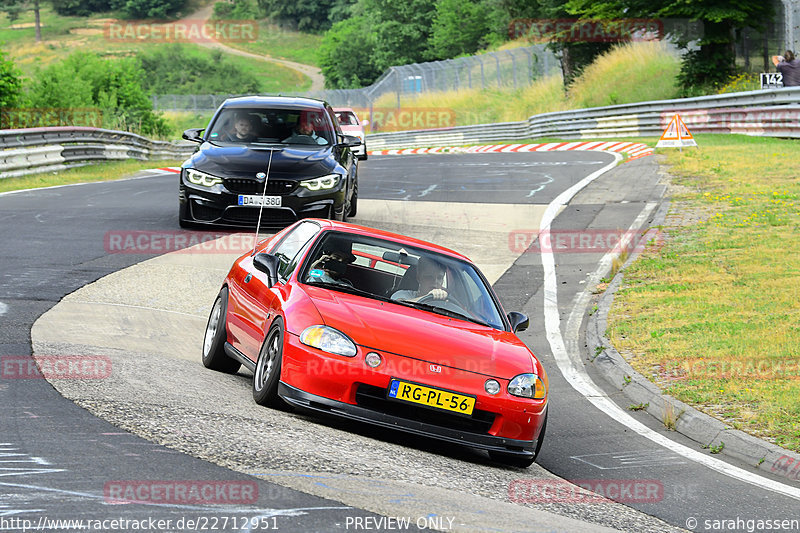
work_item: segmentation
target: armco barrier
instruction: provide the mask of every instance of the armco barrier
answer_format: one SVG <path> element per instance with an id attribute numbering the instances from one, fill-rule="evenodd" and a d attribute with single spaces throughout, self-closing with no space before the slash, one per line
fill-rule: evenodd
<path id="1" fill-rule="evenodd" d="M 49 127 L 29 129 L 0 130 L 0 178 L 11 177 L 41 172 L 53 171 L 88 164 L 99 161 L 135 159 L 140 160 L 176 159 L 188 157 L 198 146 L 194 143 L 175 143 L 160 141 L 154 141 L 138 135 L 126 132 L 87 127 Z"/>
<path id="2" fill-rule="evenodd" d="M 371 134 L 367 136 L 367 147 L 374 151 L 403 148 L 484 143 L 499 141 L 550 137 L 562 139 L 585 139 L 651 136 L 660 136 L 675 113 L 679 113 L 692 133 L 741 133 L 751 135 L 800 138 L 800 87 L 798 87 L 649 102 L 548 113 L 533 116 L 525 121 L 438 129 Z"/>
<path id="3" fill-rule="evenodd" d="M 680 113 L 692 133 L 738 133 L 763 136 L 800 138 L 800 87 L 798 87 L 639 103 L 548 113 L 533 116 L 524 121 L 437 129 L 371 134 L 367 136 L 367 147 L 373 151 L 418 147 L 453 146 L 550 137 L 569 140 L 650 136 L 660 136 L 675 113 Z M 189 156 L 198 146 L 192 143 L 180 144 L 151 140 L 131 133 L 87 127 L 54 127 L 0 131 L 0 178 L 66 168 L 103 160 L 183 158 Z"/>

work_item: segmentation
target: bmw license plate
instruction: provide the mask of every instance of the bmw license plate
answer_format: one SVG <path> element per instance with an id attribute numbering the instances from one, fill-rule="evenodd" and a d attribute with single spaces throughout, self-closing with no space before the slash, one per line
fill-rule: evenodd
<path id="1" fill-rule="evenodd" d="M 238 195 L 238 205 L 243 206 L 254 206 L 275 207 L 281 207 L 282 203 L 282 198 L 278 196 L 244 195 Z"/>
<path id="2" fill-rule="evenodd" d="M 396 400 L 418 404 L 466 415 L 472 415 L 476 399 L 475 397 L 404 381 L 391 379 L 387 397 Z"/>

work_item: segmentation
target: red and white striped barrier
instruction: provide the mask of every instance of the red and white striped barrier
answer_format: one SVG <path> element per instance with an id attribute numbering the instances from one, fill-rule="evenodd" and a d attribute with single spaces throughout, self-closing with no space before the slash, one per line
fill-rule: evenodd
<path id="1" fill-rule="evenodd" d="M 626 154 L 628 161 L 653 154 L 653 148 L 642 143 L 632 142 L 581 141 L 579 142 L 568 142 L 520 144 L 483 145 L 464 147 L 453 146 L 449 147 L 444 147 L 396 149 L 369 151 L 369 155 L 396 155 L 440 153 L 512 153 L 542 151 L 608 151 Z"/>

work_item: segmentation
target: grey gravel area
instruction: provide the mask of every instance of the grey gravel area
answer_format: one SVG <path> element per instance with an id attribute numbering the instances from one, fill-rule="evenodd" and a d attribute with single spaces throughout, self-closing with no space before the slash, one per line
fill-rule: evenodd
<path id="1" fill-rule="evenodd" d="M 162 354 L 142 353 L 63 344 L 37 343 L 36 355 L 75 353 L 109 356 L 113 370 L 110 378 L 99 380 L 52 380 L 60 393 L 99 417 L 148 440 L 240 472 L 261 476 L 281 485 L 394 516 L 413 506 L 427 507 L 434 498 L 429 491 L 448 502 L 445 511 L 462 518 L 465 525 L 461 530 L 470 530 L 469 514 L 475 512 L 474 506 L 467 507 L 460 501 L 465 494 L 541 510 L 632 533 L 683 531 L 620 504 L 535 504 L 510 502 L 509 487 L 514 480 L 559 479 L 536 465 L 525 470 L 493 466 L 481 452 L 446 444 L 422 443 L 402 434 L 383 432 L 373 439 L 371 427 L 260 407 L 251 398 L 250 374 L 244 370 L 233 376 L 206 370 L 200 362 L 168 357 Z"/>

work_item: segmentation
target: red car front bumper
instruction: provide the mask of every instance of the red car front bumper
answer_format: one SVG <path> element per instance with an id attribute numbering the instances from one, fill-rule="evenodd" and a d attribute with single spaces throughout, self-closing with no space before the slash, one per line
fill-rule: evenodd
<path id="1" fill-rule="evenodd" d="M 511 454 L 532 455 L 545 419 L 547 399 L 535 400 L 516 397 L 507 393 L 508 379 L 502 379 L 474 370 L 457 369 L 414 358 L 359 346 L 357 355 L 351 358 L 328 353 L 302 344 L 296 335 L 287 332 L 278 394 L 291 405 L 448 441 Z M 472 396 L 476 399 L 473 413 L 469 416 L 388 398 L 387 390 L 393 378 Z M 485 392 L 485 381 L 495 379 L 501 383 L 501 392 L 494 396 Z M 369 367 L 364 360 L 369 351 L 380 354 L 383 362 L 376 368 Z"/>

